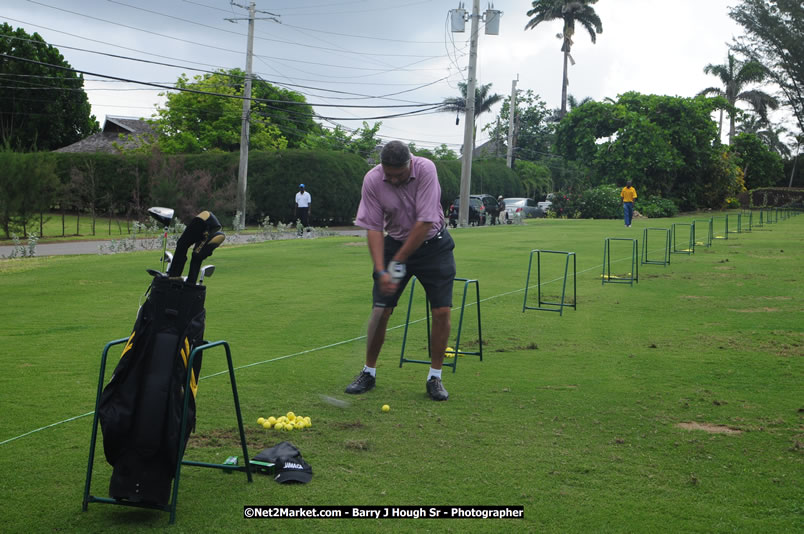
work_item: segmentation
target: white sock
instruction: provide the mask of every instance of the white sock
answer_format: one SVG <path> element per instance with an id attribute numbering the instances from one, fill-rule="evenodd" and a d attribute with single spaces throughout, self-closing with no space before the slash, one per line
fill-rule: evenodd
<path id="1" fill-rule="evenodd" d="M 442 370 L 443 369 L 439 369 L 437 370 L 432 368 L 432 366 L 429 370 L 429 373 L 427 379 L 428 380 L 433 377 L 441 378 Z"/>
<path id="2" fill-rule="evenodd" d="M 372 377 L 376 377 L 376 368 L 372 368 L 365 365 L 364 364 L 363 372 L 368 372 Z"/>

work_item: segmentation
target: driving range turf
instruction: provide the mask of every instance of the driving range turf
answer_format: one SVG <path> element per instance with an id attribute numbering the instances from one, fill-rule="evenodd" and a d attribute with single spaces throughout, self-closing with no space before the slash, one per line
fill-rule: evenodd
<path id="1" fill-rule="evenodd" d="M 97 504 L 81 509 L 101 351 L 106 341 L 128 337 L 149 278 L 144 269 L 158 268 L 161 250 L 101 256 L 61 256 L 0 261 L 2 373 L 0 377 L 0 492 L 3 532 L 140 532 L 165 527 L 174 532 L 726 532 L 792 532 L 804 529 L 804 438 L 802 388 L 804 373 L 804 217 L 794 217 L 719 240 L 689 256 L 672 254 L 670 266 L 641 265 L 636 285 L 601 284 L 604 239 L 614 237 L 641 239 L 644 230 L 694 219 L 638 219 L 627 229 L 621 221 L 535 220 L 526 224 L 453 230 L 458 276 L 480 281 L 483 357 L 460 356 L 456 373 L 443 372 L 450 401 L 435 403 L 425 395 L 426 365 L 399 362 L 408 293 L 392 317 L 373 392 L 351 398 L 342 391 L 362 367 L 370 304 L 371 266 L 365 240 L 343 236 L 220 247 L 208 261 L 218 268 L 208 285 L 206 339 L 231 343 L 250 456 L 285 439 L 296 445 L 315 472 L 309 485 L 281 485 L 260 474 L 249 485 L 244 474 L 187 466 L 182 469 L 176 524 L 169 527 L 165 512 Z M 524 520 L 353 519 L 243 519 L 244 505 L 524 505 Z M 184 459 L 216 463 L 240 452 L 231 390 L 223 350 L 205 352 L 198 397 L 198 422 Z M 577 308 L 558 313 L 522 310 L 529 253 L 534 248 L 577 253 Z M 426 358 L 424 302 L 416 298 L 405 356 Z M 290 412 L 312 417 L 312 428 L 283 432 L 257 427 L 256 419 Z M 564 259 L 543 259 L 543 291 L 549 299 L 560 293 Z M 459 348 L 477 351 L 476 304 L 471 290 Z M 99 435 L 91 492 L 106 497 L 111 469 L 104 459 Z M 612 248 L 612 271 L 627 275 L 631 262 L 631 245 Z M 322 402 L 321 394 L 351 402 L 346 408 Z M 107 381 L 123 346 L 111 349 Z M 454 344 L 460 312 L 455 309 L 450 345 Z M 456 306 L 461 302 L 463 284 L 456 284 Z"/>

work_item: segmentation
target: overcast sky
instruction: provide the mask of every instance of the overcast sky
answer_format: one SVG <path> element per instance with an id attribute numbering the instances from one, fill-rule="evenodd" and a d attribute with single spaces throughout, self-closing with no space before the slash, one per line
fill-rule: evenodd
<path id="1" fill-rule="evenodd" d="M 463 34 L 449 32 L 448 11 L 459 6 L 456 0 L 256 0 L 261 20 L 256 21 L 253 70 L 264 79 L 304 93 L 309 103 L 348 105 L 399 105 L 436 103 L 459 94 L 457 84 L 465 79 L 468 62 L 469 22 Z M 0 0 L 0 20 L 38 34 L 55 46 L 75 69 L 136 80 L 172 84 L 182 72 L 195 76 L 193 69 L 244 68 L 247 33 L 246 11 L 225 0 Z M 728 8 L 739 0 L 600 0 L 595 6 L 604 28 L 593 45 L 586 31 L 579 27 L 571 54 L 577 63 L 569 69 L 569 92 L 578 99 L 614 97 L 627 91 L 692 97 L 704 87 L 719 86 L 719 80 L 702 72 L 707 63 L 725 63 L 729 42 L 742 31 L 728 16 Z M 552 109 L 560 106 L 562 55 L 558 37 L 562 22 L 555 21 L 524 32 L 530 1 L 497 0 L 493 7 L 502 11 L 499 36 L 480 35 L 478 59 L 478 83 L 491 83 L 493 93 L 510 94 L 512 80 L 519 77 L 518 89 L 535 91 Z M 106 115 L 150 117 L 161 99 L 158 89 L 107 81 L 88 74 L 85 86 L 95 115 L 102 124 Z M 402 118 L 382 119 L 381 137 L 415 142 L 421 148 L 446 143 L 457 151 L 462 143 L 464 128 L 455 126 L 455 114 L 430 112 Z M 315 107 L 317 113 L 349 128 L 360 127 L 361 119 L 403 113 L 423 108 L 393 108 Z M 101 55 L 90 51 L 180 65 L 169 67 Z M 481 126 L 496 118 L 500 105 L 481 118 Z M 480 131 L 478 145 L 488 137 Z"/>

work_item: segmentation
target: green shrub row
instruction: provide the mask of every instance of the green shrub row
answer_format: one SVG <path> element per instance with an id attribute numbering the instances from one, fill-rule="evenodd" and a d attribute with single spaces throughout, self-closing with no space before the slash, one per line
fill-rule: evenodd
<path id="1" fill-rule="evenodd" d="M 754 189 L 748 192 L 748 204 L 745 206 L 745 198 L 740 198 L 745 207 L 782 207 L 795 206 L 804 207 L 804 188 L 767 187 Z"/>
<path id="2" fill-rule="evenodd" d="M 239 157 L 238 153 L 216 153 L 168 156 L 160 154 L 100 154 L 0 152 L 0 226 L 8 236 L 13 231 L 28 233 L 28 228 L 42 212 L 54 211 L 80 213 L 93 218 L 97 216 L 141 218 L 148 206 L 156 205 L 173 207 L 179 220 L 186 221 L 201 209 L 211 209 L 227 226 L 234 217 Z M 364 159 L 354 154 L 330 151 L 289 149 L 280 151 L 252 151 L 249 156 L 246 215 L 249 223 L 262 222 L 267 215 L 274 222 L 293 222 L 294 199 L 300 183 L 305 183 L 313 198 L 311 214 L 312 224 L 318 226 L 351 224 L 359 203 L 363 176 L 370 168 Z M 473 163 L 471 193 L 487 192 L 495 195 L 520 196 L 524 190 L 520 178 L 500 160 L 480 160 Z M 445 210 L 460 192 L 461 161 L 436 161 L 442 191 L 442 205 Z"/>
<path id="3" fill-rule="evenodd" d="M 554 194 L 549 214 L 555 217 L 599 219 L 614 219 L 622 217 L 622 200 L 620 196 L 621 188 L 613 185 L 602 185 L 581 191 L 560 191 Z M 678 207 L 672 200 L 662 198 L 658 196 L 649 196 L 645 198 L 638 198 L 635 202 L 635 209 L 641 214 L 649 218 L 670 217 L 678 214 Z"/>

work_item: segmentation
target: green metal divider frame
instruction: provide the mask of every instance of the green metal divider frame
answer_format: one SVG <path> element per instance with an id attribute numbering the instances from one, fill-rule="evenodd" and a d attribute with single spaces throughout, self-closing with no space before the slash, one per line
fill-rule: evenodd
<path id="1" fill-rule="evenodd" d="M 750 209 L 742 211 L 742 215 L 747 217 L 747 229 L 745 226 L 743 229 L 744 232 L 751 232 L 753 228 L 753 210 Z"/>
<path id="2" fill-rule="evenodd" d="M 442 367 L 452 367 L 454 373 L 456 372 L 459 355 L 478 355 L 481 362 L 483 360 L 482 347 L 483 347 L 481 321 L 479 287 L 478 280 L 474 279 L 459 278 L 455 278 L 454 281 L 460 281 L 464 282 L 463 295 L 458 329 L 454 346 L 454 361 L 451 363 L 443 363 Z M 468 288 L 470 284 L 474 284 L 476 291 L 477 318 L 478 332 L 478 341 L 479 351 L 474 352 L 460 351 L 459 347 L 465 310 Z M 415 276 L 411 278 L 411 285 L 408 308 L 403 336 L 399 367 L 401 368 L 404 362 L 413 363 L 430 364 L 431 360 L 422 360 L 408 359 L 404 357 L 408 330 L 410 322 L 410 316 L 416 280 Z M 427 352 L 429 357 L 431 336 L 430 331 L 430 308 L 429 299 L 425 296 L 427 335 Z"/>
<path id="3" fill-rule="evenodd" d="M 608 283 L 626 283 L 632 286 L 634 282 L 638 282 L 638 268 L 639 264 L 637 260 L 639 253 L 638 239 L 624 238 L 606 238 L 604 245 L 603 270 L 601 277 L 602 285 Z M 630 278 L 612 278 L 610 264 L 611 260 L 610 247 L 610 241 L 629 241 L 633 243 L 632 254 L 632 264 Z"/>
<path id="4" fill-rule="evenodd" d="M 756 227 L 763 227 L 763 210 L 761 207 L 758 211 L 759 215 L 759 220 L 753 225 Z"/>
<path id="5" fill-rule="evenodd" d="M 543 250 L 535 249 L 530 252 L 528 271 L 525 287 L 525 292 L 522 311 L 529 310 L 533 310 L 557 312 L 563 317 L 563 307 L 571 307 L 577 311 L 576 256 L 574 252 Z M 560 302 L 548 302 L 542 300 L 541 291 L 541 253 L 552 254 L 561 254 L 566 255 L 565 268 Z M 538 307 L 527 306 L 527 301 L 533 256 L 536 252 L 537 262 L 537 293 Z M 573 285 L 572 304 L 565 304 L 567 279 L 568 275 L 569 261 L 570 256 L 573 260 Z M 559 307 L 544 307 L 544 305 Z"/>
<path id="6" fill-rule="evenodd" d="M 713 221 L 716 218 L 720 218 L 724 219 L 725 223 L 724 235 L 720 236 L 713 234 L 713 240 L 728 240 L 729 231 L 728 226 L 729 228 L 729 221 L 727 216 L 723 216 L 719 217 L 713 217 Z"/>
<path id="7" fill-rule="evenodd" d="M 726 229 L 727 233 L 740 233 L 742 232 L 741 223 L 741 219 L 742 217 L 740 213 L 736 213 L 738 214 L 726 214 L 727 224 Z M 728 221 L 730 217 L 733 217 L 736 216 L 737 220 L 736 230 L 728 230 L 729 226 Z"/>
<path id="8" fill-rule="evenodd" d="M 118 500 L 110 498 L 98 497 L 90 494 L 90 490 L 99 421 L 98 410 L 101 396 L 103 389 L 107 356 L 110 348 L 115 345 L 127 342 L 130 338 L 122 338 L 107 343 L 103 348 L 91 436 L 87 472 L 83 497 L 82 510 L 87 511 L 89 503 L 113 504 L 131 507 L 152 509 L 170 512 L 170 525 L 175 521 L 181 465 L 188 465 L 215 468 L 227 471 L 245 471 L 248 483 L 252 482 L 252 471 L 248 453 L 234 371 L 229 344 L 223 340 L 204 344 L 193 349 L 188 360 L 187 368 L 192 369 L 195 356 L 198 352 L 220 346 L 224 346 L 228 364 L 230 381 L 232 389 L 244 461 L 244 466 L 198 462 L 184 460 L 185 446 L 184 444 L 189 400 L 191 393 L 190 382 L 192 373 L 187 373 L 179 439 L 180 449 L 178 455 L 178 460 L 173 483 L 171 500 L 166 506 Z"/>
<path id="9" fill-rule="evenodd" d="M 643 238 L 642 251 L 640 263 L 644 265 L 645 264 L 661 265 L 666 266 L 670 264 L 670 230 L 666 228 L 657 228 L 645 228 L 643 231 Z M 665 240 L 664 253 L 662 261 L 654 260 L 650 260 L 648 257 L 648 241 L 649 231 L 661 231 L 665 232 Z"/>
<path id="10" fill-rule="evenodd" d="M 694 219 L 692 225 L 693 223 L 693 237 L 695 245 L 696 246 L 700 245 L 709 248 L 711 247 L 713 238 L 713 218 L 711 217 L 708 219 Z M 698 229 L 699 223 L 706 225 L 707 231 L 706 240 L 699 242 L 698 239 Z"/>
<path id="11" fill-rule="evenodd" d="M 695 241 L 694 240 L 694 223 L 672 223 L 672 240 L 673 244 L 672 249 L 672 253 L 677 254 L 683 254 L 690 255 L 694 254 Z M 687 248 L 683 249 L 677 248 L 677 238 L 678 234 L 677 227 L 689 227 L 689 234 L 687 242 Z"/>

